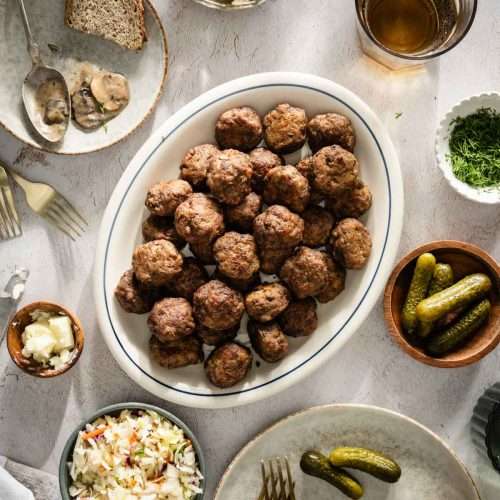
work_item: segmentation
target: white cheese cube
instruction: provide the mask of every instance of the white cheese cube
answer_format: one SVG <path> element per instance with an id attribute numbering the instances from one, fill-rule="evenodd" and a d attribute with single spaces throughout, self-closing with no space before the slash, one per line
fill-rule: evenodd
<path id="1" fill-rule="evenodd" d="M 75 347 L 74 338 L 71 319 L 67 316 L 54 316 L 48 320 L 50 328 L 54 334 L 57 341 L 55 348 L 54 347 L 55 352 L 60 352 L 65 349 L 71 349 Z"/>

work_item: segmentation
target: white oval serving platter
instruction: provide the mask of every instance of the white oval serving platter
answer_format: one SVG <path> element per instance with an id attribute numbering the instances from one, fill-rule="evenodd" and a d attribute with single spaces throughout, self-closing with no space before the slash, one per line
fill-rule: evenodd
<path id="1" fill-rule="evenodd" d="M 162 398 L 191 407 L 212 408 L 230 407 L 249 403 L 274 395 L 296 383 L 314 371 L 339 350 L 356 331 L 373 307 L 384 288 L 397 252 L 401 233 L 404 207 L 403 187 L 398 159 L 388 134 L 376 116 L 362 100 L 345 88 L 329 80 L 310 75 L 295 73 L 264 73 L 237 79 L 209 91 L 187 105 L 174 115 L 145 143 L 127 168 L 115 189 L 104 215 L 99 235 L 94 274 L 95 297 L 99 323 L 103 336 L 113 355 L 125 372 L 142 387 Z M 346 290 L 333 302 L 318 308 L 319 324 L 317 331 L 306 339 L 290 339 L 290 354 L 278 364 L 259 363 L 254 365 L 251 372 L 242 383 L 229 389 L 219 389 L 209 384 L 201 365 L 169 371 L 155 364 L 149 357 L 146 317 L 125 314 L 114 300 L 113 291 L 122 273 L 129 268 L 134 247 L 141 242 L 141 224 L 145 215 L 144 200 L 149 186 L 161 179 L 176 178 L 179 173 L 179 165 L 186 151 L 194 145 L 214 141 L 214 123 L 221 112 L 234 106 L 251 105 L 262 115 L 284 100 L 305 109 L 310 116 L 320 112 L 335 111 L 347 115 L 352 121 L 357 134 L 356 154 L 361 164 L 362 177 L 373 192 L 374 204 L 364 220 L 373 237 L 373 251 L 364 270 L 348 272 Z"/>

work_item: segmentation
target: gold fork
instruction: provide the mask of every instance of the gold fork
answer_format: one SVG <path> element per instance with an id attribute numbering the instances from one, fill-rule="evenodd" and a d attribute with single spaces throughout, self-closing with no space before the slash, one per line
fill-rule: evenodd
<path id="1" fill-rule="evenodd" d="M 88 224 L 86 221 L 66 199 L 52 187 L 46 184 L 32 182 L 22 177 L 11 169 L 6 168 L 7 171 L 24 191 L 26 196 L 26 200 L 31 209 L 75 241 L 75 237 L 81 236 Z"/>
<path id="2" fill-rule="evenodd" d="M 14 200 L 5 169 L 0 164 L 0 240 L 5 240 L 17 237 L 22 235 L 22 230 L 20 222 L 15 206 Z"/>
<path id="3" fill-rule="evenodd" d="M 295 493 L 295 484 L 292 478 L 289 462 L 287 457 L 278 457 L 273 460 L 269 460 L 266 468 L 265 462 L 261 460 L 262 490 L 257 500 L 296 500 Z"/>

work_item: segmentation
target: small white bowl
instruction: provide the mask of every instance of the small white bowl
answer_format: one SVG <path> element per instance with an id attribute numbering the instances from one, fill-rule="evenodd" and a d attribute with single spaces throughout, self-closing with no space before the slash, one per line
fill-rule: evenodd
<path id="1" fill-rule="evenodd" d="M 438 127 L 435 146 L 435 150 L 437 163 L 450 185 L 460 194 L 466 198 L 476 202 L 487 204 L 500 204 L 500 187 L 482 188 L 475 188 L 457 179 L 453 173 L 451 164 L 448 157 L 450 152 L 449 147 L 449 135 L 452 129 L 452 121 L 459 117 L 464 117 L 475 112 L 481 108 L 491 108 L 500 113 L 500 94 L 495 92 L 488 92 L 463 100 L 453 107 L 445 116 Z"/>

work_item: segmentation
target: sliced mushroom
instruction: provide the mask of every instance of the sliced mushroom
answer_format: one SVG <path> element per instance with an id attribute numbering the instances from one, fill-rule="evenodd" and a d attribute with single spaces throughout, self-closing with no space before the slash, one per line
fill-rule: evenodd
<path id="1" fill-rule="evenodd" d="M 106 120 L 106 116 L 98 110 L 98 105 L 91 92 L 89 87 L 81 86 L 72 96 L 72 101 L 73 117 L 80 126 L 87 129 L 94 129 L 100 127 Z"/>
<path id="2" fill-rule="evenodd" d="M 129 103 L 129 92 L 128 81 L 124 76 L 115 73 L 101 72 L 94 76 L 90 85 L 91 92 L 104 111 L 116 113 L 122 110 Z"/>

